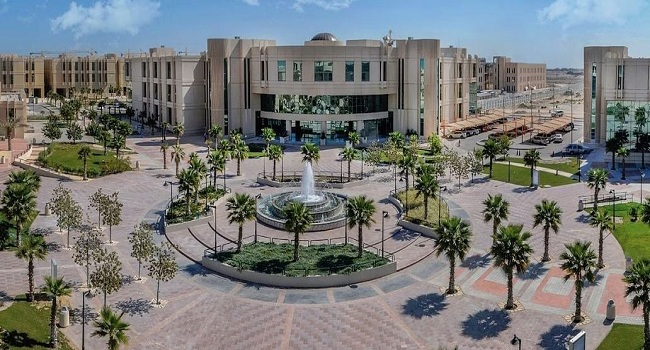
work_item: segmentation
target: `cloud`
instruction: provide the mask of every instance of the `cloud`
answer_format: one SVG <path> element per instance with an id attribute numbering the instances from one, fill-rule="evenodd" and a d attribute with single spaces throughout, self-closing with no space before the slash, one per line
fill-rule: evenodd
<path id="1" fill-rule="evenodd" d="M 52 31 L 67 30 L 74 32 L 75 38 L 78 39 L 83 36 L 98 33 L 127 33 L 134 35 L 138 33 L 140 28 L 150 23 L 159 13 L 160 3 L 149 0 L 107 0 L 105 1 L 96 1 L 93 5 L 85 6 L 72 2 L 66 12 L 51 21 L 51 27 Z"/>
<path id="2" fill-rule="evenodd" d="M 647 0 L 554 0 L 551 4 L 538 11 L 538 16 L 541 21 L 556 21 L 561 23 L 564 28 L 584 23 L 613 24 L 620 25 L 625 24 L 626 20 L 633 15 L 641 13 L 640 10 L 647 4 Z"/>
<path id="3" fill-rule="evenodd" d="M 255 6 L 259 6 L 259 0 L 241 0 L 245 3 L 249 5 Z"/>
<path id="4" fill-rule="evenodd" d="M 296 10 L 301 12 L 304 10 L 304 6 L 309 5 L 320 7 L 326 10 L 336 11 L 347 8 L 356 0 L 295 0 L 292 7 Z"/>

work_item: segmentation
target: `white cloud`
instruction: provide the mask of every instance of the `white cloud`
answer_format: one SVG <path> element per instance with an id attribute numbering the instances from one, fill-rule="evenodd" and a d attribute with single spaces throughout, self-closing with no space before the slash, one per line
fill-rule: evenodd
<path id="1" fill-rule="evenodd" d="M 260 5 L 259 4 L 259 0 L 241 0 L 245 3 L 249 5 L 256 6 Z"/>
<path id="2" fill-rule="evenodd" d="M 538 16 L 541 21 L 556 21 L 561 23 L 564 28 L 583 23 L 615 24 L 620 25 L 624 24 L 629 17 L 640 13 L 640 10 L 647 4 L 647 0 L 555 0 L 550 4 L 538 12 Z"/>
<path id="3" fill-rule="evenodd" d="M 98 33 L 127 33 L 134 35 L 138 33 L 140 28 L 150 23 L 159 13 L 160 3 L 149 0 L 108 0 L 104 1 L 97 1 L 93 4 L 88 6 L 79 5 L 75 2 L 71 3 L 68 10 L 64 13 L 51 21 L 51 27 L 53 31 L 64 30 L 68 30 L 73 31 L 76 39 L 83 36 Z"/>
<path id="4" fill-rule="evenodd" d="M 322 8 L 326 10 L 331 10 L 335 11 L 347 8 L 356 0 L 295 0 L 292 7 L 296 10 L 301 12 L 304 10 L 304 6 L 309 5 L 317 6 Z"/>

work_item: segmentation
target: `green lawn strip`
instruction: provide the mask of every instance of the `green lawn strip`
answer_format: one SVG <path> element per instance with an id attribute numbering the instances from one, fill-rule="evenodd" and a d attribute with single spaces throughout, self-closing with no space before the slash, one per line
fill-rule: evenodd
<path id="1" fill-rule="evenodd" d="M 614 323 L 611 330 L 603 341 L 598 347 L 597 350 L 639 350 L 643 348 L 643 325 L 635 325 Z"/>
<path id="2" fill-rule="evenodd" d="M 640 203 L 616 203 L 616 216 L 622 218 L 623 223 L 617 222 L 614 235 L 623 249 L 625 256 L 631 257 L 635 262 L 643 258 L 650 258 L 650 235 L 648 234 L 650 227 L 639 220 L 633 222 L 630 220 L 629 211 L 632 207 L 641 207 Z M 598 210 L 606 210 L 611 214 L 613 211 L 613 205 L 601 205 Z"/>
<path id="3" fill-rule="evenodd" d="M 217 260 L 238 268 L 271 274 L 284 274 L 292 277 L 335 274 L 345 274 L 362 269 L 366 269 L 387 264 L 388 260 L 365 250 L 361 258 L 357 257 L 358 248 L 353 244 L 299 246 L 300 258 L 298 262 L 293 262 L 293 244 L 283 243 L 284 244 L 263 243 L 259 242 L 243 245 L 240 253 L 231 250 L 218 253 Z"/>
<path id="4" fill-rule="evenodd" d="M 429 198 L 428 208 L 429 207 L 427 220 L 424 216 L 424 196 L 417 196 L 417 191 L 410 187 L 408 195 L 408 201 L 405 195 L 406 191 L 404 190 L 398 193 L 397 197 L 404 207 L 408 204 L 408 215 L 406 219 L 417 224 L 434 228 L 438 226 L 438 207 L 439 203 L 437 199 Z M 440 204 L 441 214 L 440 212 L 441 221 L 448 217 L 448 211 L 446 203 L 443 200 Z"/>
<path id="5" fill-rule="evenodd" d="M 50 332 L 49 324 L 50 312 L 50 303 L 45 303 L 39 302 L 34 306 L 27 302 L 22 301 L 18 301 L 13 303 L 10 307 L 0 312 L 0 325 L 6 332 L 3 337 L 3 341 L 9 345 L 9 349 L 15 350 L 24 349 L 49 349 L 48 345 Z M 65 336 L 59 331 L 59 349 L 67 350 L 71 349 Z"/>
<path id="6" fill-rule="evenodd" d="M 576 180 L 552 173 L 541 171 L 539 171 L 539 185 L 542 186 L 547 185 L 554 186 L 558 186 L 572 184 L 577 182 Z M 530 186 L 531 182 L 530 169 L 529 167 L 524 168 L 515 166 L 510 166 L 510 175 L 511 183 L 522 186 Z M 493 175 L 492 180 L 496 180 L 504 182 L 508 182 L 508 164 L 499 164 L 493 163 Z M 486 163 L 483 170 L 483 174 L 489 174 L 489 167 Z"/>
<path id="7" fill-rule="evenodd" d="M 199 200 L 196 204 L 193 199 L 190 202 L 190 211 L 189 215 L 186 215 L 186 204 L 184 197 L 174 200 L 171 207 L 167 212 L 165 220 L 167 224 L 175 224 L 194 220 L 198 218 L 201 214 L 205 214 L 205 204 L 206 192 L 208 197 L 208 202 L 213 202 L 215 201 L 224 195 L 224 190 L 219 189 L 215 192 L 214 187 L 209 186 L 206 188 L 202 188 L 199 192 Z"/>
<path id="8" fill-rule="evenodd" d="M 561 162 L 548 162 L 542 161 L 538 162 L 538 167 L 542 167 L 550 169 L 557 170 L 569 173 L 574 174 L 578 171 L 578 168 L 575 157 L 567 157 Z M 510 160 L 513 163 L 525 164 L 523 158 L 517 158 L 511 157 Z"/>
<path id="9" fill-rule="evenodd" d="M 57 143 L 52 144 L 48 147 L 49 153 L 45 153 L 43 156 L 39 155 L 39 161 L 48 168 L 56 170 L 59 169 L 63 172 L 78 175 L 83 175 L 83 160 L 78 158 L 78 151 L 84 145 L 91 145 L 91 155 L 87 162 L 88 172 L 88 177 L 96 177 L 102 175 L 105 171 L 105 164 L 111 164 L 116 162 L 115 153 L 109 150 L 105 156 L 103 150 L 90 144 L 80 142 L 75 144 L 69 143 Z M 120 162 L 128 162 L 121 158 Z"/>

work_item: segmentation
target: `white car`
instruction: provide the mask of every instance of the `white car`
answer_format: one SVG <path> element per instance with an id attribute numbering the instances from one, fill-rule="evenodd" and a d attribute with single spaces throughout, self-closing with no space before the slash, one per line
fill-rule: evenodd
<path id="1" fill-rule="evenodd" d="M 552 142 L 555 143 L 559 143 L 563 142 L 563 135 L 561 134 L 554 134 L 551 138 Z"/>
<path id="2" fill-rule="evenodd" d="M 571 154 L 584 154 L 588 153 L 592 150 L 591 149 L 580 144 L 570 144 L 564 148 L 564 153 Z"/>
<path id="3" fill-rule="evenodd" d="M 456 132 L 454 132 L 448 136 L 451 139 L 463 139 L 467 137 L 467 133 L 458 131 Z"/>

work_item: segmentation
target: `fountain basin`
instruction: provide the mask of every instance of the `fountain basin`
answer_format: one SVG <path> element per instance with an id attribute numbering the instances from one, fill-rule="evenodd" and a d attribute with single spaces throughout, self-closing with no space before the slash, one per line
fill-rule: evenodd
<path id="1" fill-rule="evenodd" d="M 284 192 L 263 197 L 258 201 L 256 218 L 259 222 L 272 227 L 284 230 L 285 219 L 281 209 L 290 201 L 298 201 L 302 202 L 307 206 L 313 217 L 313 222 L 308 232 L 328 230 L 345 226 L 346 221 L 345 214 L 345 206 L 346 196 L 324 191 L 316 191 L 307 198 L 300 192 L 295 192 Z"/>

